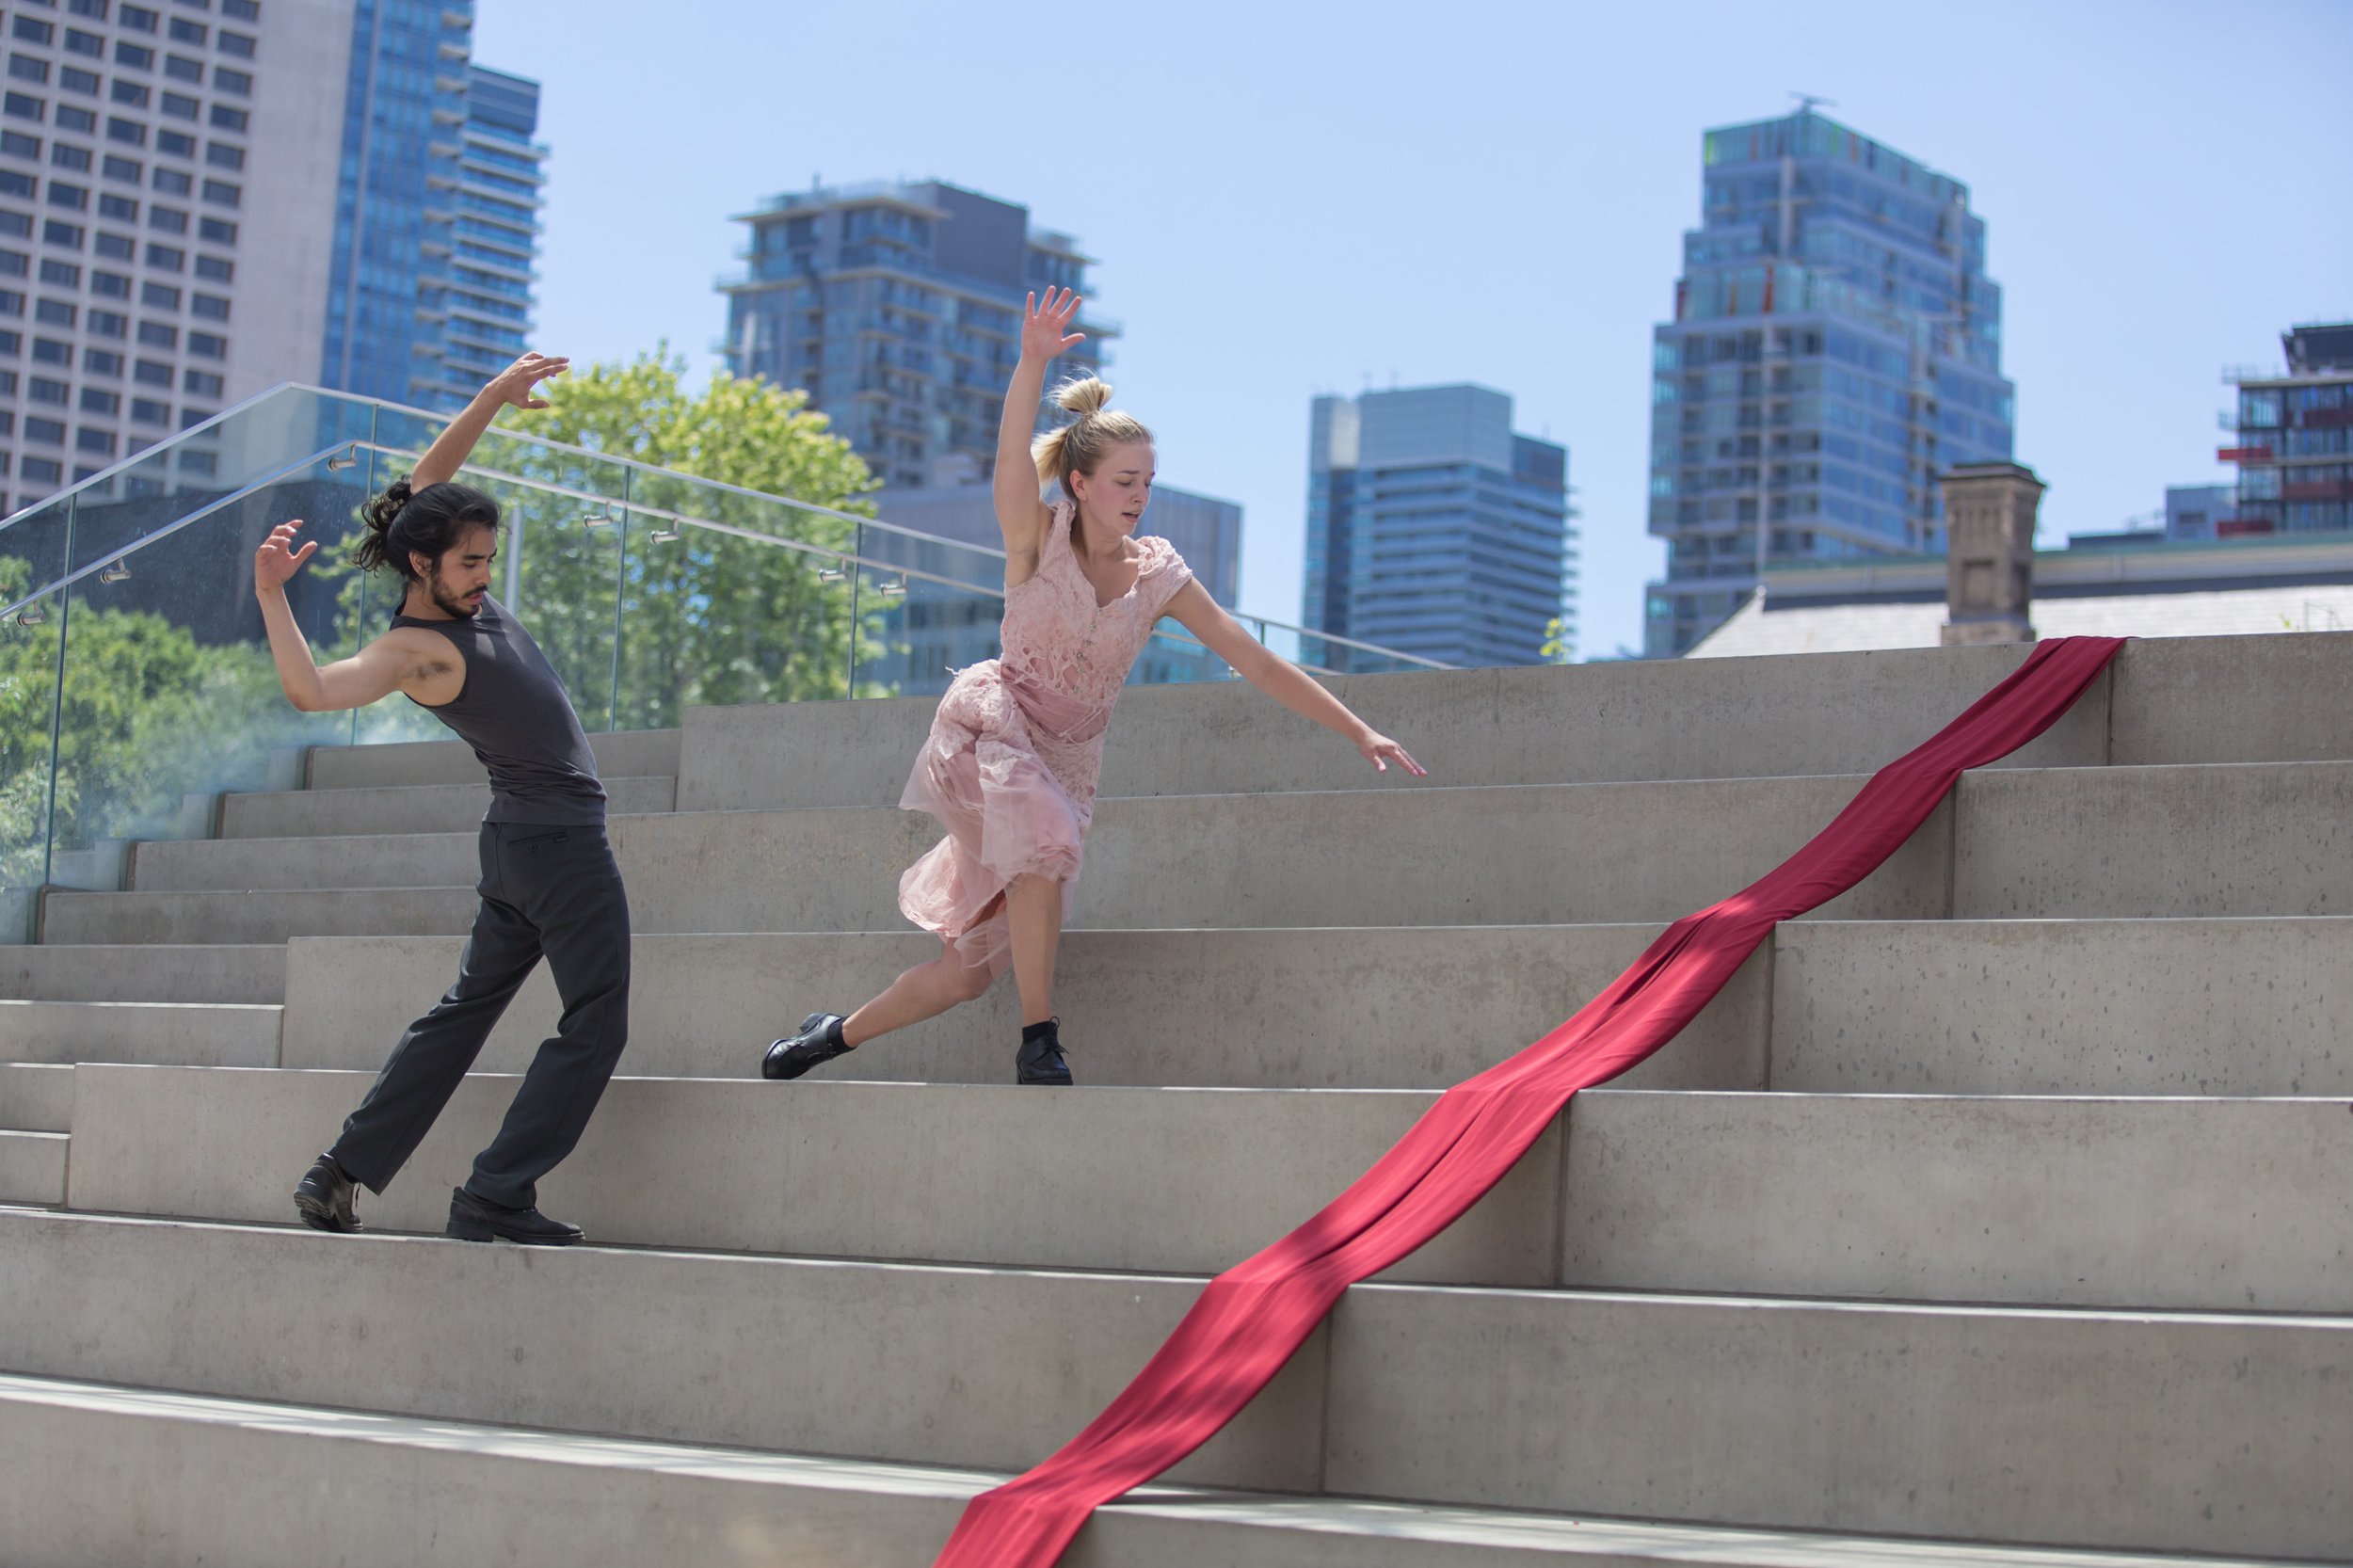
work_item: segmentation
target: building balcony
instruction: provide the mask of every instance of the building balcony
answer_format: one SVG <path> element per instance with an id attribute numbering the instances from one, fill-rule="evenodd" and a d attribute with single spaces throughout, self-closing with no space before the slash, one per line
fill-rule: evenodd
<path id="1" fill-rule="evenodd" d="M 2264 464 L 2275 461 L 2273 448 L 2264 445 L 2242 445 L 2217 448 L 2217 461 L 2238 464 Z"/>

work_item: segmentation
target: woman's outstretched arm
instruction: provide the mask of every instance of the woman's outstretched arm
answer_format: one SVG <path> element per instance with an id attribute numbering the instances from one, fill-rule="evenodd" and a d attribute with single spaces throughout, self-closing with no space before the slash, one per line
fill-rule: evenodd
<path id="1" fill-rule="evenodd" d="M 1392 761 L 1417 777 L 1428 773 L 1400 744 L 1374 730 L 1304 671 L 1258 643 L 1193 580 L 1173 596 L 1164 614 L 1181 623 L 1206 647 L 1228 663 L 1239 675 L 1289 709 L 1346 737 L 1377 770 L 1385 772 Z"/>
<path id="2" fill-rule="evenodd" d="M 1048 290 L 1042 307 L 1033 293 L 1026 299 L 1019 358 L 1004 398 L 993 480 L 993 500 L 1008 554 L 1007 587 L 1015 586 L 1035 571 L 1040 539 L 1051 515 L 1040 499 L 1040 478 L 1031 451 L 1048 367 L 1053 358 L 1084 340 L 1084 334 L 1067 330 L 1081 301 L 1071 290 Z"/>
<path id="3" fill-rule="evenodd" d="M 409 481 L 415 490 L 454 478 L 501 409 L 508 406 L 535 409 L 549 407 L 547 400 L 534 395 L 537 382 L 568 370 L 569 359 L 549 357 L 528 352 L 489 382 L 450 424 L 420 460 Z"/>

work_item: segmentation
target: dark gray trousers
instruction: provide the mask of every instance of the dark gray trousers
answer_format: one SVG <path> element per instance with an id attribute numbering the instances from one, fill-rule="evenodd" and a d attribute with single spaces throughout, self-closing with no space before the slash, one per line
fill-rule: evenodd
<path id="1" fill-rule="evenodd" d="M 466 1189 L 491 1203 L 518 1208 L 536 1206 L 536 1181 L 574 1150 L 626 1043 L 632 933 L 625 891 L 603 827 L 485 823 L 480 832 L 481 902 L 456 983 L 430 1012 L 409 1026 L 330 1153 L 349 1176 L 379 1194 L 414 1152 L 474 1061 L 507 1004 L 544 954 L 565 1008 L 557 1032 L 539 1047 L 495 1140 L 478 1157 Z"/>

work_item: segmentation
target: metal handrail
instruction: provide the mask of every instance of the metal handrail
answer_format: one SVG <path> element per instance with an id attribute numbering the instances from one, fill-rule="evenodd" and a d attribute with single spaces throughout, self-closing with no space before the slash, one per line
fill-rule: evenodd
<path id="1" fill-rule="evenodd" d="M 16 615 L 36 601 L 65 589 L 231 504 L 247 498 L 305 468 L 318 464 L 343 449 L 347 443 L 340 440 L 301 459 L 296 460 L 207 504 L 161 527 L 0 609 L 0 620 Z"/>

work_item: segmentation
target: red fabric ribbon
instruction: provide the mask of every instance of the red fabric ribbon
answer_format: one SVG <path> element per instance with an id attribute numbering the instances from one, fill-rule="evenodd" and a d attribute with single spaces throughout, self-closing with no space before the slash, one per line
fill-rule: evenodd
<path id="1" fill-rule="evenodd" d="M 1879 772 L 1828 827 L 1780 866 L 1734 897 L 1677 921 L 1594 1000 L 1529 1048 L 1446 1093 L 1389 1152 L 1320 1214 L 1265 1250 L 1211 1281 L 1171 1337 L 1112 1404 L 1074 1440 L 1024 1476 L 971 1499 L 936 1568 L 1049 1568 L 1095 1508 L 1163 1473 L 1220 1431 L 1274 1375 L 1351 1286 L 1388 1268 L 1436 1236 L 1500 1179 L 1579 1091 L 1623 1073 L 1662 1047 L 1703 1010 L 1778 922 L 1815 908 L 1863 881 L 1919 827 L 1965 770 L 1993 762 L 2036 738 L 2072 707 L 2122 645 L 2120 639 L 2081 637 L 2041 642 L 2014 673 L 1929 742 Z"/>

